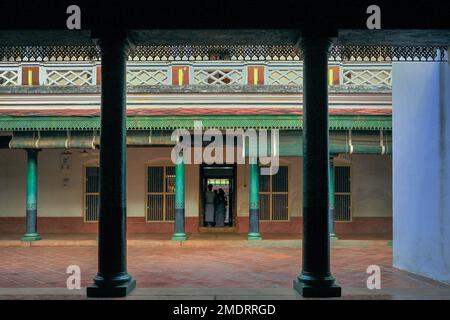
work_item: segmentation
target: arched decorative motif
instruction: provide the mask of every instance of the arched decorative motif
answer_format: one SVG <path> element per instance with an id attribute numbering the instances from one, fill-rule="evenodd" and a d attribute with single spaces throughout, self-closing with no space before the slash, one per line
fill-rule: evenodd
<path id="1" fill-rule="evenodd" d="M 128 61 L 209 61 L 213 60 L 228 61 L 302 61 L 303 57 L 300 49 L 294 46 L 268 46 L 264 45 L 234 46 L 217 45 L 213 46 L 144 46 L 140 45 L 134 48 L 129 54 Z M 448 48 L 444 46 L 405 46 L 345 45 L 335 44 L 330 49 L 330 61 L 444 61 L 448 60 L 446 53 Z M 100 57 L 99 46 L 20 46 L 0 47 L 0 61 L 7 62 L 13 62 L 26 61 L 30 62 L 51 61 L 98 61 Z"/>

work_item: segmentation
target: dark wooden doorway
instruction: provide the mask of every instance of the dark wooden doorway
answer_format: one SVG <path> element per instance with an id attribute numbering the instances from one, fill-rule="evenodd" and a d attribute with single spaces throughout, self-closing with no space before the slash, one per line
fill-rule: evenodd
<path id="1" fill-rule="evenodd" d="M 232 231 L 236 224 L 236 164 L 213 164 L 215 165 L 202 164 L 200 168 L 200 207 L 200 219 L 199 223 L 201 228 L 205 226 L 205 217 L 204 213 L 205 201 L 204 197 L 208 184 L 213 184 L 213 190 L 217 190 L 221 188 L 225 191 L 227 202 L 225 221 L 225 227 L 220 229 L 226 228 Z M 215 229 L 213 227 L 207 229 Z"/>

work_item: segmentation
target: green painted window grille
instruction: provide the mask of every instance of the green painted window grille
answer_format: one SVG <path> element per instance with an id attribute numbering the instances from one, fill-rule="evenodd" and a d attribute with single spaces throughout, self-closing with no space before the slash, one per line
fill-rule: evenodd
<path id="1" fill-rule="evenodd" d="M 335 198 L 335 221 L 351 221 L 352 217 L 351 216 L 351 173 L 350 166 L 335 166 L 334 170 L 335 192 L 334 194 Z"/>
<path id="2" fill-rule="evenodd" d="M 174 221 L 175 201 L 175 166 L 149 166 L 147 169 L 147 175 L 146 220 L 149 221 Z"/>
<path id="3" fill-rule="evenodd" d="M 84 222 L 94 222 L 98 221 L 99 211 L 99 188 L 100 184 L 99 175 L 99 166 L 86 166 L 85 169 L 85 177 L 84 200 Z"/>
<path id="4" fill-rule="evenodd" d="M 288 166 L 280 166 L 278 172 L 274 175 L 260 175 L 260 221 L 285 221 L 289 220 L 288 199 Z"/>

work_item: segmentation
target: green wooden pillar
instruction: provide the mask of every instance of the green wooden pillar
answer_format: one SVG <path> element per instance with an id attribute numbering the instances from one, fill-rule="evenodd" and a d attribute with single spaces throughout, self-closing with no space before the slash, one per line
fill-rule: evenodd
<path id="1" fill-rule="evenodd" d="M 341 288 L 336 284 L 330 270 L 329 206 L 328 186 L 329 158 L 328 139 L 329 135 L 328 120 L 328 85 L 327 81 L 329 49 L 332 41 L 328 38 L 309 36 L 302 39 L 301 45 L 304 57 L 303 68 L 303 150 L 304 154 L 303 165 L 303 214 L 302 271 L 294 281 L 294 289 L 305 297 L 336 297 L 341 296 Z"/>
<path id="2" fill-rule="evenodd" d="M 20 239 L 23 241 L 32 241 L 41 240 L 41 236 L 37 232 L 37 196 L 38 188 L 37 184 L 38 174 L 38 149 L 27 149 L 27 170 L 26 193 L 26 231 L 25 235 Z"/>
<path id="3" fill-rule="evenodd" d="M 334 224 L 335 224 L 334 218 L 335 208 L 335 199 L 334 192 L 335 194 L 334 188 L 335 184 L 334 177 L 334 169 L 333 156 L 330 156 L 329 163 L 329 184 L 328 182 L 329 190 L 329 231 L 330 239 L 337 239 L 335 232 Z"/>
<path id="4" fill-rule="evenodd" d="M 248 240 L 261 240 L 262 238 L 259 231 L 259 215 L 260 211 L 259 186 L 259 179 L 260 169 L 256 159 L 253 159 L 253 161 L 250 161 L 249 168 L 249 225 Z"/>
<path id="5" fill-rule="evenodd" d="M 185 231 L 185 166 L 183 156 L 179 155 L 176 160 L 175 169 L 175 210 L 174 233 L 172 239 L 178 241 L 183 241 L 187 239 Z"/>
<path id="6" fill-rule="evenodd" d="M 127 271 L 126 198 L 126 62 L 129 44 L 124 33 L 110 31 L 99 39 L 101 54 L 101 131 L 100 154 L 100 192 L 98 250 L 98 272 L 94 279 L 94 284 L 87 288 L 87 296 L 92 297 L 122 297 L 127 295 L 136 287 L 136 282 Z"/>

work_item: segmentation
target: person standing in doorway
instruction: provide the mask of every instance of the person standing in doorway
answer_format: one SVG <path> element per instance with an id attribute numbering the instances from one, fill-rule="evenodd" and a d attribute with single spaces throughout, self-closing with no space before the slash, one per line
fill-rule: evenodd
<path id="1" fill-rule="evenodd" d="M 212 191 L 213 185 L 209 183 L 205 196 L 205 222 L 207 227 L 211 227 L 214 226 L 214 222 L 215 222 L 214 218 L 215 212 L 216 194 Z"/>
<path id="2" fill-rule="evenodd" d="M 215 223 L 216 222 L 216 227 L 224 227 L 225 214 L 226 206 L 227 204 L 224 190 L 220 188 L 216 200 Z"/>

